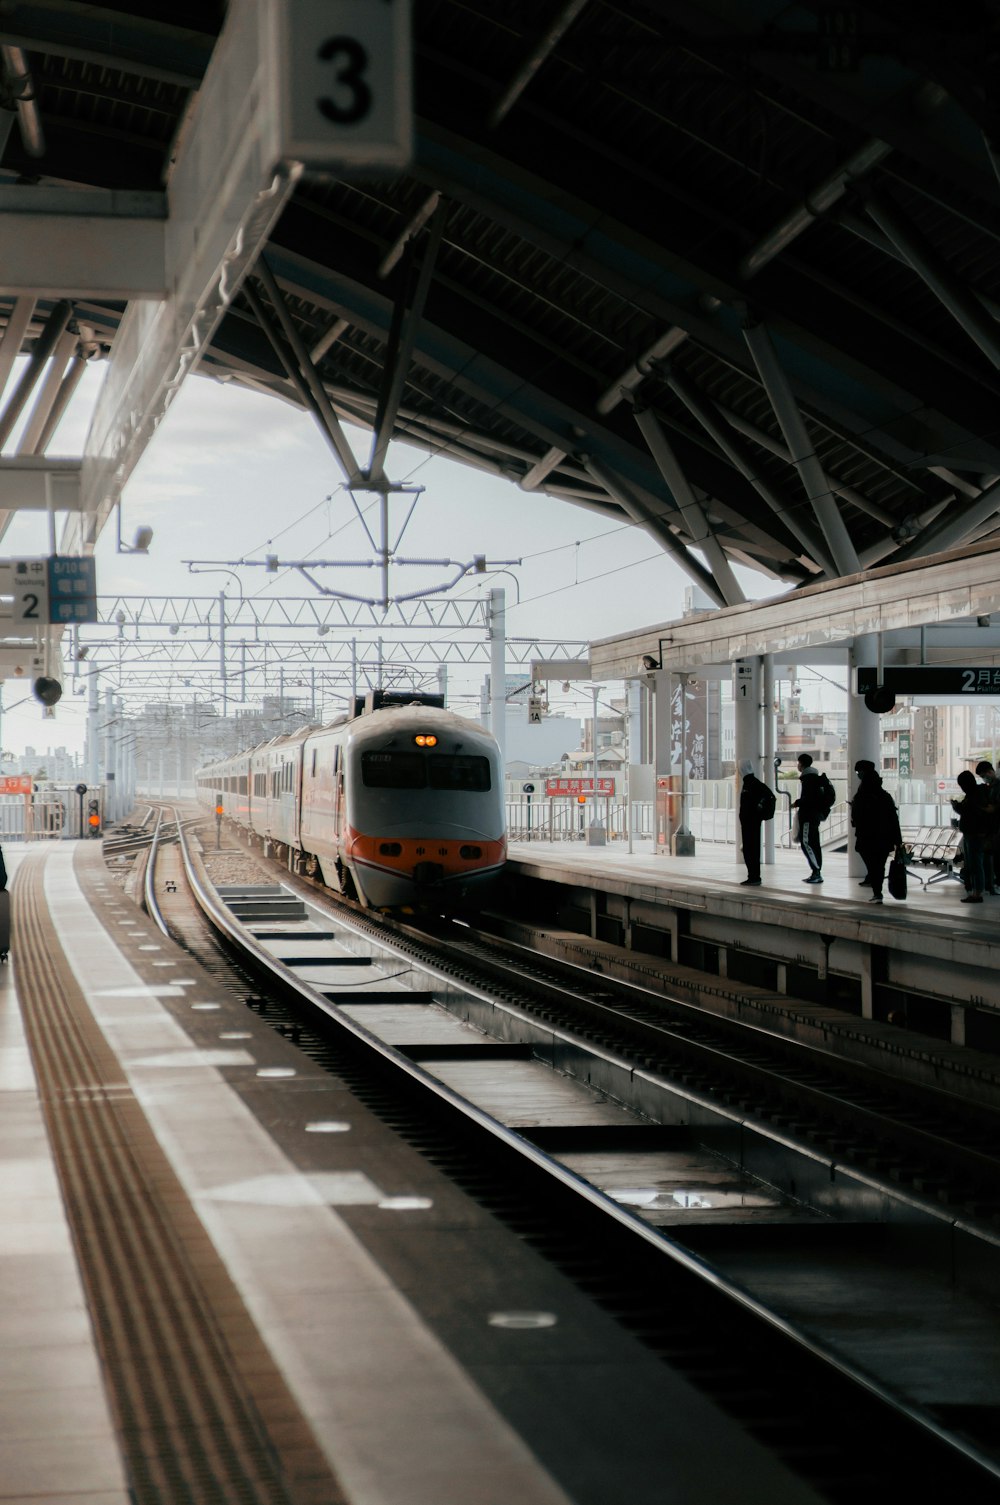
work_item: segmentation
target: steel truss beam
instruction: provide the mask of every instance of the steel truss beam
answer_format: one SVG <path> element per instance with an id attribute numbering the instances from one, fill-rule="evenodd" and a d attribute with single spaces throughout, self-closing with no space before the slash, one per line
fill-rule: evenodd
<path id="1" fill-rule="evenodd" d="M 83 476 L 85 519 L 70 517 L 63 532 L 62 551 L 69 553 L 91 548 L 146 446 L 184 380 L 205 349 L 218 322 L 267 238 L 292 190 L 299 169 L 282 161 L 268 0 L 245 0 L 229 9 L 226 25 L 213 51 L 191 124 L 172 168 L 168 192 L 169 216 L 165 244 L 165 300 L 131 301 L 122 321 L 86 442 Z"/>

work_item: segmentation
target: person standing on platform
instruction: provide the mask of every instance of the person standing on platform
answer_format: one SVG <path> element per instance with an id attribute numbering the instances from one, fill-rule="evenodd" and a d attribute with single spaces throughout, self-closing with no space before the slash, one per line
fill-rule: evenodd
<path id="1" fill-rule="evenodd" d="M 983 858 L 984 876 L 984 892 L 991 895 L 997 895 L 1000 890 L 997 886 L 998 869 L 1000 869 L 1000 787 L 993 764 L 986 759 L 976 764 L 975 773 L 981 780 L 988 792 L 986 798 L 996 807 L 985 842 Z"/>
<path id="2" fill-rule="evenodd" d="M 820 779 L 810 754 L 802 752 L 797 759 L 801 782 L 800 798 L 793 803 L 792 808 L 798 811 L 798 841 L 810 867 L 810 876 L 802 881 L 812 884 L 822 884 L 822 850 L 820 832 L 820 822 L 827 812 L 823 806 L 820 793 Z"/>
<path id="3" fill-rule="evenodd" d="M 752 759 L 743 759 L 738 767 L 743 779 L 740 796 L 739 817 L 743 858 L 747 868 L 747 877 L 740 886 L 761 886 L 761 831 L 763 822 L 773 818 L 776 802 L 774 794 L 768 786 L 756 777 Z"/>
<path id="4" fill-rule="evenodd" d="M 962 840 L 965 884 L 968 891 L 960 902 L 964 903 L 982 903 L 985 886 L 983 860 L 985 843 L 996 812 L 995 806 L 989 802 L 990 789 L 985 784 L 977 784 L 974 773 L 966 769 L 957 774 L 957 782 L 965 797 L 960 800 L 951 800 L 952 806 L 957 813 Z"/>
<path id="5" fill-rule="evenodd" d="M 867 879 L 873 890 L 869 903 L 882 904 L 886 860 L 890 853 L 902 844 L 902 839 L 895 802 L 882 785 L 882 779 L 871 760 L 859 760 L 855 765 L 855 772 L 859 778 L 859 788 L 851 804 L 851 819 L 855 832 L 855 847 L 865 863 L 867 871 Z"/>

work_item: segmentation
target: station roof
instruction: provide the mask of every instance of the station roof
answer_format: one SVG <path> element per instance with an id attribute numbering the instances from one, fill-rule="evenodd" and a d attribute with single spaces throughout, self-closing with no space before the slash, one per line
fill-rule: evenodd
<path id="1" fill-rule="evenodd" d="M 135 0 L 6 0 L 0 11 L 5 110 L 0 110 L 0 372 L 18 350 L 52 353 L 63 365 L 15 461 L 45 455 L 59 406 L 86 359 L 110 359 L 109 383 L 88 444 L 74 544 L 89 547 L 180 381 L 192 367 L 311 408 L 350 482 L 380 484 L 388 434 L 648 530 L 719 606 L 743 600 L 730 562 L 746 562 L 794 585 L 834 579 L 992 536 L 1000 527 L 1000 211 L 1000 128 L 995 89 L 1000 13 L 993 0 L 884 0 L 859 5 L 732 0 L 413 0 L 414 148 L 409 166 L 379 175 L 279 168 L 266 155 L 267 0 Z M 337 433 L 338 419 L 374 429 L 373 464 L 360 475 Z M 238 235 L 211 249 L 217 218 L 234 208 Z"/>

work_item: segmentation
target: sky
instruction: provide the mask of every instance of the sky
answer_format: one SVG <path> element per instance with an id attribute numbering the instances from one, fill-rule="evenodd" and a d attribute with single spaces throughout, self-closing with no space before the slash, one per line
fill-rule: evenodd
<path id="1" fill-rule="evenodd" d="M 297 572 L 266 574 L 263 568 L 222 569 L 239 559 L 370 559 L 373 550 L 349 496 L 342 491 L 342 473 L 310 415 L 274 398 L 194 375 L 183 386 L 125 488 L 120 533 L 129 542 L 140 524 L 154 529 L 149 556 L 116 553 L 114 518 L 102 532 L 96 552 L 98 595 L 217 595 L 221 589 L 250 595 L 307 597 L 311 589 Z M 397 552 L 406 557 L 523 561 L 502 573 L 465 578 L 448 594 L 466 599 L 501 585 L 506 591 L 508 636 L 589 640 L 679 617 L 689 578 L 640 527 L 612 523 L 596 514 L 408 446 L 392 445 L 385 469 L 393 483 L 424 486 Z M 82 748 L 86 696 L 73 696 L 69 682 L 51 720 L 17 682 L 4 685 L 0 747 L 18 754 L 27 746 Z M 94 401 L 106 366 L 90 367 L 48 450 L 50 456 L 80 456 Z M 18 515 L 4 539 L 5 554 L 18 557 L 48 553 L 48 524 L 43 514 Z M 366 595 L 378 589 L 375 570 L 318 571 L 323 584 Z M 398 568 L 390 579 L 391 593 L 410 591 L 456 574 L 448 566 L 426 571 Z M 486 667 L 449 672 L 450 693 L 472 700 Z M 555 685 L 549 694 L 552 708 L 582 715 L 591 698 L 581 687 L 565 698 Z M 736 568 L 748 596 L 770 595 L 781 587 L 761 575 Z M 357 430 L 347 432 L 363 464 L 371 437 Z M 192 574 L 184 560 L 209 561 Z"/>

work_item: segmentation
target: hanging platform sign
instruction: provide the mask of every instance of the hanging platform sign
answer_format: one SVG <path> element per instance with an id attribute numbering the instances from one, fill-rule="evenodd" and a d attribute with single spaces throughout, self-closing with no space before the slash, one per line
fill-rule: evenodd
<path id="1" fill-rule="evenodd" d="M 279 74 L 281 150 L 284 156 L 312 167 L 330 170 L 404 168 L 411 161 L 413 126 L 410 0 L 287 0 L 276 9 L 279 27 Z"/>
<path id="2" fill-rule="evenodd" d="M 882 687 L 892 695 L 933 696 L 991 696 L 1000 698 L 1000 666 L 958 667 L 937 665 L 921 666 L 902 665 L 883 668 L 881 679 Z M 873 692 L 879 683 L 877 667 L 859 667 L 857 671 L 857 693 L 863 695 Z"/>
<path id="3" fill-rule="evenodd" d="M 51 624 L 96 623 L 98 619 L 95 560 L 90 556 L 50 556 L 47 561 L 48 603 L 49 614 L 48 620 Z"/>
<path id="4" fill-rule="evenodd" d="M 13 599 L 10 614 L 13 621 L 31 627 L 43 627 L 50 624 L 47 562 L 45 558 L 18 558 L 0 561 L 0 594 Z"/>

